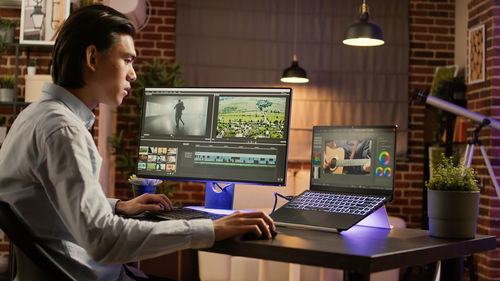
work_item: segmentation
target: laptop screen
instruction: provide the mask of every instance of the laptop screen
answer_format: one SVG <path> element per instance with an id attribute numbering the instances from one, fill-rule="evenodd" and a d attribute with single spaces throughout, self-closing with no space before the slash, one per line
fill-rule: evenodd
<path id="1" fill-rule="evenodd" d="M 394 188 L 394 176 L 395 164 L 396 126 L 364 127 L 351 126 L 347 127 L 323 126 L 315 126 L 313 130 L 311 172 L 311 190 L 333 191 L 392 196 Z"/>

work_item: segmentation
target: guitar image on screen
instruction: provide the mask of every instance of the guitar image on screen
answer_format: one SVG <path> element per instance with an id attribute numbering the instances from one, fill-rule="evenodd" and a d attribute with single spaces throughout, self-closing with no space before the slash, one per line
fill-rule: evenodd
<path id="1" fill-rule="evenodd" d="M 325 173 L 334 174 L 343 174 L 343 167 L 350 166 L 370 166 L 371 158 L 359 159 L 345 159 L 345 149 L 341 147 L 333 148 L 326 146 L 324 160 L 324 169 Z"/>

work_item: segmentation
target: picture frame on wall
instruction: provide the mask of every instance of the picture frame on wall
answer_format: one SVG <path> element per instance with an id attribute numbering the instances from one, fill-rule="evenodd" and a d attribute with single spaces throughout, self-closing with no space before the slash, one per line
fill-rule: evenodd
<path id="1" fill-rule="evenodd" d="M 70 0 L 22 0 L 21 12 L 20 35 L 20 44 L 47 45 L 53 45 L 57 31 L 64 21 L 69 16 L 70 10 Z"/>
<path id="2" fill-rule="evenodd" d="M 482 82 L 484 82 L 486 77 L 485 60 L 485 47 L 486 43 L 485 32 L 485 25 L 480 25 L 469 29 L 468 34 L 468 84 L 472 84 Z"/>

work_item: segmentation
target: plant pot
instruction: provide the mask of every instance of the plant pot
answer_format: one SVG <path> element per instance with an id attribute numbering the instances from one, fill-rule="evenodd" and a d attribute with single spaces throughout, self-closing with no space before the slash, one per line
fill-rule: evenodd
<path id="1" fill-rule="evenodd" d="M 156 191 L 156 186 L 152 185 L 137 185 L 133 184 L 133 191 L 134 197 L 137 197 L 145 193 L 147 193 L 154 194 Z"/>
<path id="2" fill-rule="evenodd" d="M 36 73 L 36 66 L 28 66 L 27 69 L 27 75 L 35 75 Z"/>
<path id="3" fill-rule="evenodd" d="M 0 126 L 0 144 L 3 144 L 3 142 L 5 139 L 7 132 L 7 127 L 3 126 Z"/>
<path id="4" fill-rule="evenodd" d="M 427 190 L 429 225 L 429 232 L 431 236 L 443 238 L 459 238 L 463 239 L 475 237 L 478 214 L 479 196 L 479 191 L 454 191 L 432 190 Z"/>
<path id="5" fill-rule="evenodd" d="M 4 88 L 0 88 L 0 102 L 12 102 L 14 98 L 15 91 L 14 89 Z"/>

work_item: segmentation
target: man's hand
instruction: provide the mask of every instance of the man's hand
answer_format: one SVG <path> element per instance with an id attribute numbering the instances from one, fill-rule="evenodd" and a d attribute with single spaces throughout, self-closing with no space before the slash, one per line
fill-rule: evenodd
<path id="1" fill-rule="evenodd" d="M 363 168 L 364 172 L 370 172 L 371 166 L 370 164 L 366 164 L 368 165 L 363 165 Z"/>
<path id="2" fill-rule="evenodd" d="M 273 238 L 269 229 L 275 230 L 275 226 L 273 220 L 268 215 L 263 212 L 255 212 L 247 213 L 238 211 L 231 215 L 223 217 L 214 221 L 215 240 L 218 241 L 226 239 L 235 236 L 244 234 L 248 232 L 253 232 L 256 237 L 260 237 L 262 233 L 270 239 Z"/>
<path id="3" fill-rule="evenodd" d="M 325 171 L 330 168 L 331 163 L 331 159 L 329 162 L 327 159 L 328 158 L 326 154 L 327 153 L 324 153 L 324 157 L 323 170 L 325 170 Z"/>
<path id="4" fill-rule="evenodd" d="M 146 193 L 127 201 L 118 201 L 115 207 L 116 213 L 128 216 L 132 216 L 137 215 L 145 211 L 156 211 L 164 209 L 165 210 L 172 210 L 172 204 L 169 198 L 164 194 L 150 194 Z"/>

